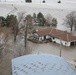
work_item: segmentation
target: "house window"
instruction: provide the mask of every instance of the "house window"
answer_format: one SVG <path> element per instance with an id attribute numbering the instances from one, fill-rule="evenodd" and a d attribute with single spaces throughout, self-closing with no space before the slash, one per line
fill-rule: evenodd
<path id="1" fill-rule="evenodd" d="M 54 36 L 53 39 L 55 39 Z"/>
<path id="2" fill-rule="evenodd" d="M 74 45 L 74 41 L 70 43 L 70 46 L 73 46 Z"/>

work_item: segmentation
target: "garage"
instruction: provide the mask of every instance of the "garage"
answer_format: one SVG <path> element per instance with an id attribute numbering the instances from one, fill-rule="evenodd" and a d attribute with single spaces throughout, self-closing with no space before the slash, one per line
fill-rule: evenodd
<path id="1" fill-rule="evenodd" d="M 74 46 L 75 44 L 74 40 L 73 42 L 70 43 L 70 46 Z"/>

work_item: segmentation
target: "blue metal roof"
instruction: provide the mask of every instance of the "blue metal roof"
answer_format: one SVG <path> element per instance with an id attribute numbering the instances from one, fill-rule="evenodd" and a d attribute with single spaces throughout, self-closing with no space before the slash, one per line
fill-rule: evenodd
<path id="1" fill-rule="evenodd" d="M 76 75 L 76 73 L 66 61 L 64 58 L 52 55 L 48 54 L 30 54 L 32 55 L 27 55 L 16 58 L 12 60 L 12 69 L 13 75 Z"/>

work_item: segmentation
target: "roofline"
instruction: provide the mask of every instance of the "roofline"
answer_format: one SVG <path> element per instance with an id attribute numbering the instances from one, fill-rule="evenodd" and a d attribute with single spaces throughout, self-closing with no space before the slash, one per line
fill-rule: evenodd
<path id="1" fill-rule="evenodd" d="M 41 35 L 38 34 L 40 33 L 36 32 L 39 36 L 39 37 L 42 36 L 48 36 L 46 35 L 50 36 L 60 39 L 64 41 L 65 41 L 69 42 L 70 40 L 69 35 L 73 37 L 76 37 L 70 34 L 72 33 L 67 32 L 65 33 L 66 32 L 58 29 L 53 28 L 50 27 L 50 30 L 47 34 Z M 65 40 L 62 39 L 64 38 L 57 37 L 55 37 L 59 35 L 65 35 Z M 55 34 L 56 32 L 57 29 L 59 31 L 56 33 L 60 32 L 62 33 L 56 34 L 52 35 L 54 34 L 52 33 L 54 30 L 55 29 Z M 46 28 L 45 29 L 46 31 Z M 72 41 L 72 40 L 71 39 L 71 41 Z"/>

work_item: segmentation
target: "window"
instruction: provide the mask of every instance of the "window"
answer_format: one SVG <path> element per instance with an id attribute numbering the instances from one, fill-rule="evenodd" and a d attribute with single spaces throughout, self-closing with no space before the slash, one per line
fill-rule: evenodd
<path id="1" fill-rule="evenodd" d="M 53 39 L 55 39 L 54 36 Z"/>

